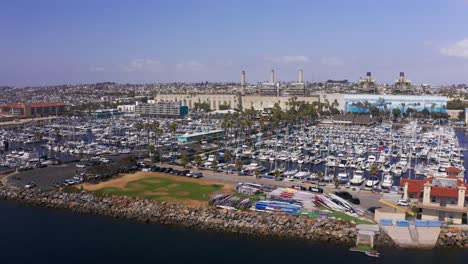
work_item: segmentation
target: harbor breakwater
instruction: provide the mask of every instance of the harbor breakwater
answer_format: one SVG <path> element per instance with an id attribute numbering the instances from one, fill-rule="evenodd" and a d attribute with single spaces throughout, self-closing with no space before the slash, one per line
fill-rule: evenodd
<path id="1" fill-rule="evenodd" d="M 464 230 L 460 228 L 454 227 L 451 227 L 447 228 L 442 228 L 442 229 L 437 242 L 437 246 L 444 247 L 466 248 L 468 249 L 468 230 Z"/>
<path id="2" fill-rule="evenodd" d="M 321 220 L 303 216 L 279 215 L 245 211 L 232 211 L 210 207 L 204 208 L 196 208 L 178 204 L 145 199 L 113 196 L 99 196 L 89 193 L 66 193 L 58 191 L 43 192 L 35 190 L 15 189 L 2 186 L 0 190 L 0 199 L 17 201 L 35 206 L 66 209 L 76 212 L 88 214 L 108 216 L 115 218 L 122 218 L 140 221 L 148 223 L 155 223 L 180 226 L 200 230 L 210 230 L 257 236 L 270 236 L 284 238 L 299 239 L 329 242 L 346 245 L 354 245 L 357 233 L 355 223 L 337 219 L 327 219 Z M 376 245 L 393 245 L 392 241 L 384 233 L 376 236 Z"/>
<path id="3" fill-rule="evenodd" d="M 19 189 L 0 186 L 0 200 L 11 200 L 36 206 L 70 210 L 74 212 L 140 221 L 140 222 L 173 225 L 199 230 L 210 230 L 256 236 L 268 236 L 291 239 L 299 239 L 353 246 L 356 240 L 357 232 L 355 223 L 337 219 L 317 219 L 304 216 L 299 216 L 272 214 L 244 211 L 232 211 L 210 207 L 196 208 L 180 204 L 145 199 L 115 196 L 97 196 L 91 193 L 84 192 L 80 193 L 67 193 L 59 191 L 52 191 L 44 192 L 36 190 Z M 447 247 L 468 247 L 468 232 L 458 229 L 450 229 L 444 229 L 439 238 L 438 246 Z M 376 246 L 396 247 L 395 243 L 384 233 L 377 234 L 374 241 Z"/>

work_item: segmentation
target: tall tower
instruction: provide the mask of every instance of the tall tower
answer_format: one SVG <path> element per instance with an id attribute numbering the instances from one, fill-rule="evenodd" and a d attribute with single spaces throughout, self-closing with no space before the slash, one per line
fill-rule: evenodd
<path id="1" fill-rule="evenodd" d="M 304 82 L 303 79 L 303 70 L 301 69 L 299 69 L 299 83 L 303 83 Z"/>
<path id="2" fill-rule="evenodd" d="M 246 75 L 244 69 L 241 73 L 241 86 L 244 87 L 245 87 L 246 83 Z"/>
<path id="3" fill-rule="evenodd" d="M 271 71 L 271 83 L 275 83 L 275 72 L 273 68 Z"/>

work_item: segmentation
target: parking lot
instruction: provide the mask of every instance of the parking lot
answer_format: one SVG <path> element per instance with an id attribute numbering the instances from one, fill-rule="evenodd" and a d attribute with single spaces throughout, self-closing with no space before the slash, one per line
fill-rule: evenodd
<path id="1" fill-rule="evenodd" d="M 14 173 L 8 176 L 6 180 L 8 184 L 18 187 L 22 188 L 29 183 L 32 182 L 40 189 L 45 190 L 53 188 L 54 183 L 58 182 L 62 182 L 75 176 L 75 174 L 79 174 L 85 170 L 78 168 L 74 165 L 77 163 L 73 162 L 74 163 L 70 163 L 62 165 L 50 166 L 43 168 L 38 168 L 31 170 L 19 172 Z"/>

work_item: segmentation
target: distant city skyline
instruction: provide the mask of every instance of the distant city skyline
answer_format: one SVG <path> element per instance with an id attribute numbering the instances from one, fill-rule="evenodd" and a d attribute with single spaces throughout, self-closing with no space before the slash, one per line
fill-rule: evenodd
<path id="1" fill-rule="evenodd" d="M 414 84 L 449 84 L 468 83 L 468 0 L 422 0 L 406 1 L 402 0 L 310 1 L 301 0 L 293 1 L 266 0 L 233 2 L 209 0 L 190 1 L 176 0 L 159 1 L 95 0 L 69 1 L 47 0 L 1 1 L 0 48 L 0 85 L 31 86 L 91 83 L 108 81 L 122 83 L 187 82 L 240 82 L 241 71 L 245 70 L 247 83 L 266 81 L 270 80 L 270 70 L 275 69 L 276 81 L 294 81 L 298 79 L 298 70 L 303 69 L 304 81 L 314 82 L 330 79 L 345 79 L 356 81 L 370 71 L 378 83 L 393 83 L 402 70 Z"/>

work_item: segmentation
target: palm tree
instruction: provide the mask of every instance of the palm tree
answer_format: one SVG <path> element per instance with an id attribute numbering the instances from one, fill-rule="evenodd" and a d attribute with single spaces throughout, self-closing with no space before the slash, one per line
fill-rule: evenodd
<path id="1" fill-rule="evenodd" d="M 322 171 L 318 171 L 317 174 L 317 187 L 319 187 L 319 183 L 323 178 L 323 172 Z"/>
<path id="2" fill-rule="evenodd" d="M 148 145 L 148 148 L 149 156 L 153 156 L 154 153 L 156 149 L 154 145 L 153 144 L 149 144 L 151 145 Z"/>
<path id="3" fill-rule="evenodd" d="M 334 177 L 336 178 L 333 178 L 333 181 L 336 189 L 337 188 L 339 187 L 339 182 L 338 178 Z"/>
<path id="4" fill-rule="evenodd" d="M 147 133 L 147 144 L 149 144 L 150 138 L 150 131 L 152 128 L 152 124 L 148 122 L 146 124 L 145 122 L 144 128 L 146 129 Z"/>
<path id="5" fill-rule="evenodd" d="M 254 172 L 255 177 L 258 178 L 259 178 L 260 173 L 261 173 L 259 169 L 256 169 Z"/>
<path id="6" fill-rule="evenodd" d="M 135 126 L 135 127 L 137 130 L 137 143 L 139 146 L 140 140 L 140 131 L 144 128 L 143 124 L 139 123 L 138 122 Z"/>
<path id="7" fill-rule="evenodd" d="M 200 155 L 196 155 L 194 158 L 194 161 L 198 169 L 200 167 L 202 163 L 202 159 Z"/>
<path id="8" fill-rule="evenodd" d="M 169 130 L 171 133 L 171 139 L 174 140 L 175 138 L 175 136 L 174 135 L 177 130 L 178 126 L 177 123 L 173 122 L 169 125 Z M 171 151 L 173 151 L 173 145 L 172 143 L 174 142 L 171 142 Z"/>
<path id="9" fill-rule="evenodd" d="M 239 176 L 242 169 L 243 163 L 241 160 L 237 160 L 235 164 L 236 169 L 236 171 L 237 169 Z"/>
<path id="10" fill-rule="evenodd" d="M 36 132 L 34 135 L 34 136 L 36 140 L 37 141 L 42 142 L 44 135 L 44 133 L 42 132 Z"/>
<path id="11" fill-rule="evenodd" d="M 281 173 L 277 168 L 274 172 L 275 181 L 277 181 L 281 174 Z"/>
<path id="12" fill-rule="evenodd" d="M 156 135 L 158 139 L 162 136 L 163 132 L 163 130 L 162 129 L 158 127 L 157 129 L 156 127 Z M 162 146 L 160 146 L 159 149 L 160 162 L 162 163 Z M 155 137 L 155 141 L 156 143 L 156 139 Z"/>
<path id="13" fill-rule="evenodd" d="M 232 158 L 232 154 L 230 150 L 226 150 L 224 154 L 225 163 L 226 162 L 230 162 Z"/>
<path id="14" fill-rule="evenodd" d="M 371 175 L 375 177 L 378 173 L 379 171 L 379 169 L 377 165 L 375 164 L 371 166 L 370 171 Z"/>
<path id="15" fill-rule="evenodd" d="M 188 163 L 189 163 L 189 159 L 186 155 L 182 155 L 182 156 L 180 161 L 184 168 L 185 168 Z"/>
<path id="16" fill-rule="evenodd" d="M 214 167 L 212 168 L 216 170 L 217 169 L 218 161 L 215 159 L 213 159 L 211 163 L 211 166 Z"/>

